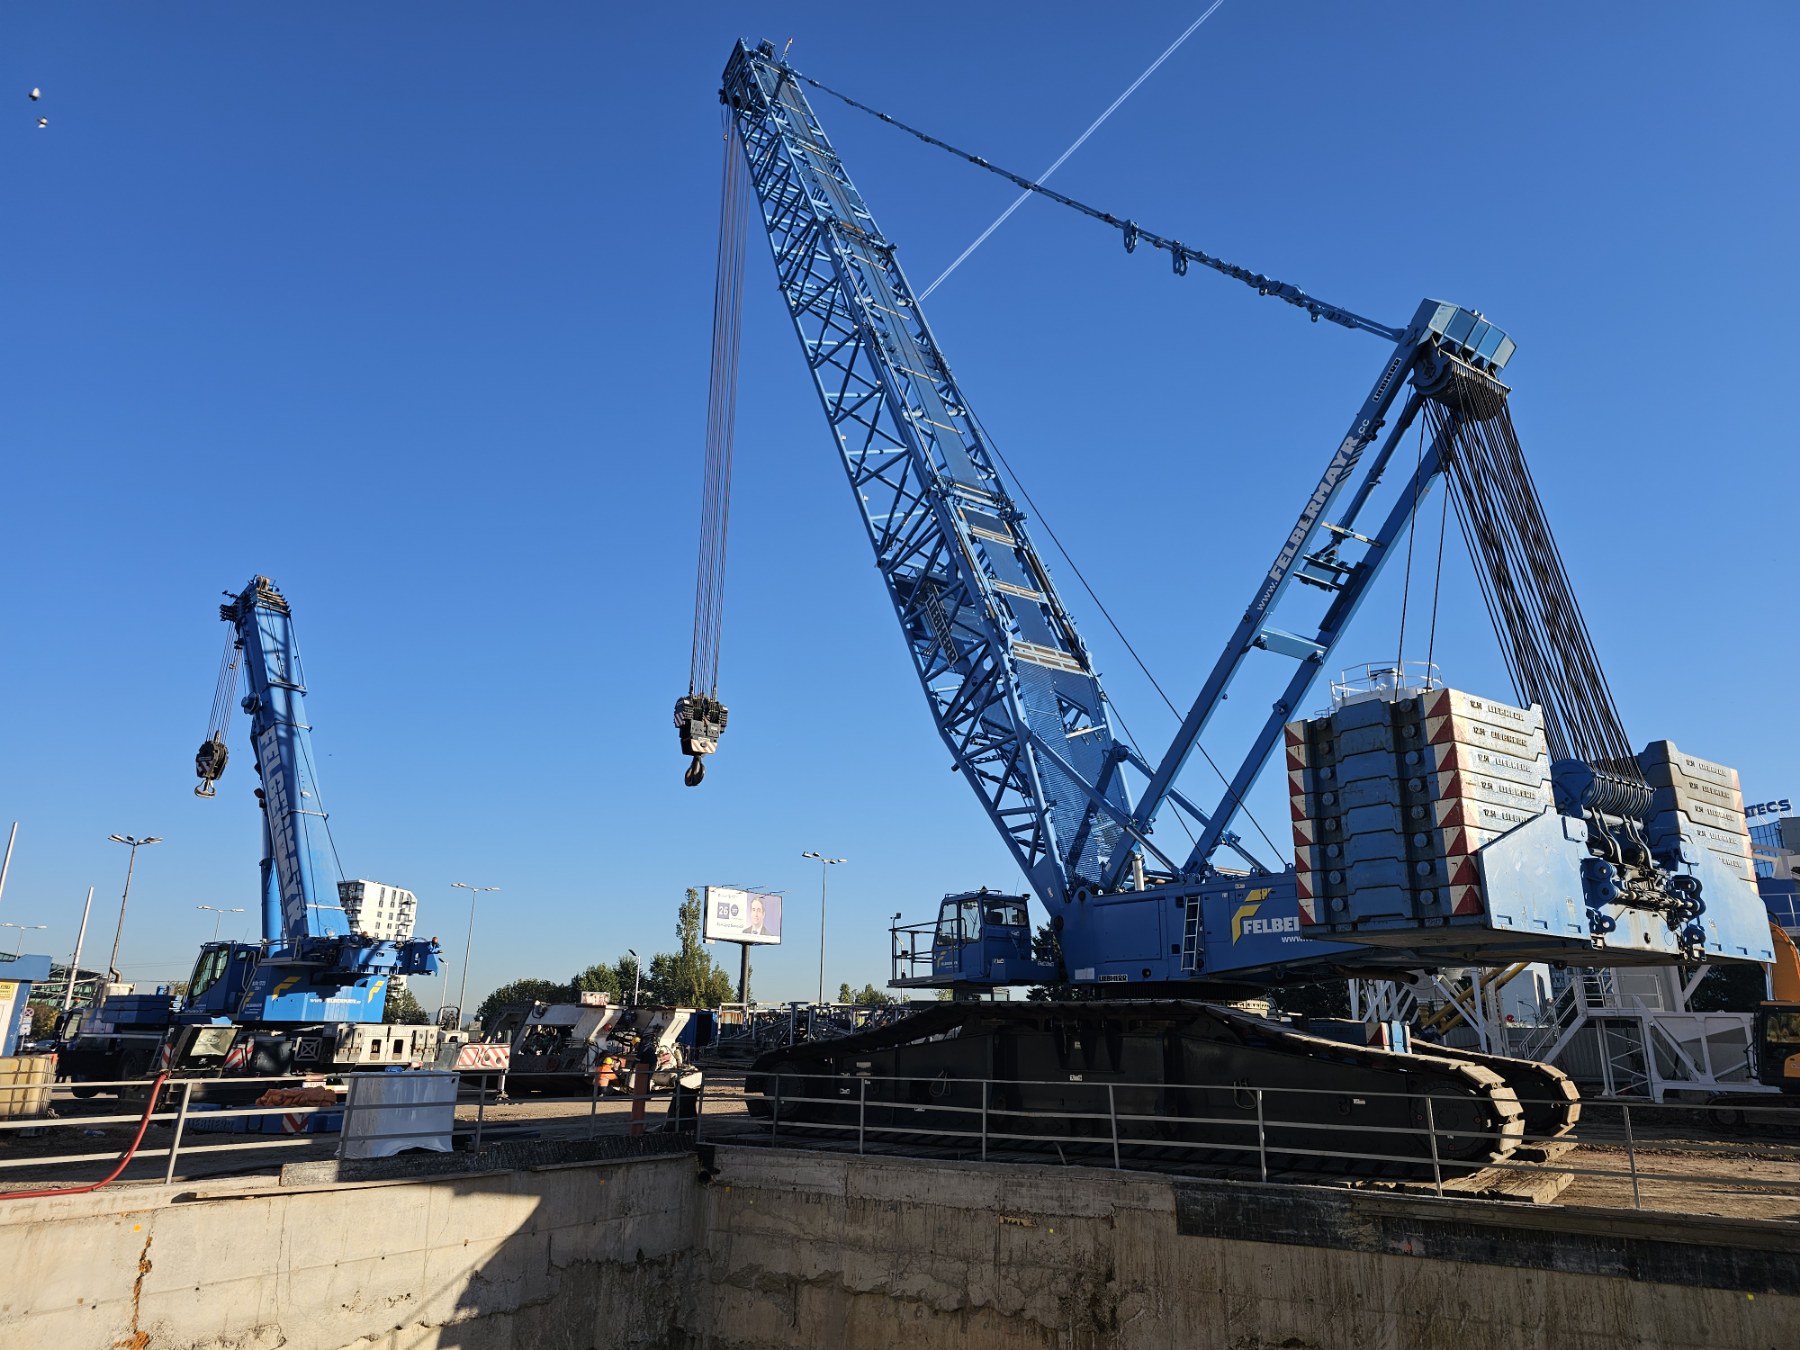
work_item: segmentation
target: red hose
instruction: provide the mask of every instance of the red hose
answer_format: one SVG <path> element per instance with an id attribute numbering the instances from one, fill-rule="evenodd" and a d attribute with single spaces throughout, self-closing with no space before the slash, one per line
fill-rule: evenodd
<path id="1" fill-rule="evenodd" d="M 75 1195 L 95 1191 L 115 1181 L 129 1164 L 140 1146 L 155 1110 L 161 1089 L 170 1075 L 166 1072 L 157 1075 L 150 1092 L 143 1117 L 133 1140 L 110 1174 L 98 1182 L 73 1187 L 15 1191 L 0 1191 L 0 1200 Z"/>

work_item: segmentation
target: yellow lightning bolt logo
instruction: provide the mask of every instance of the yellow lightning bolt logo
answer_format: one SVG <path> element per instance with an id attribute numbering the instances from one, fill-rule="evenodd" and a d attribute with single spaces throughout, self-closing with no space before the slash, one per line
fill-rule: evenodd
<path id="1" fill-rule="evenodd" d="M 1243 904 L 1234 912 L 1231 923 L 1233 945 L 1238 942 L 1242 934 L 1242 923 L 1248 918 L 1252 917 L 1271 892 L 1271 888 L 1262 888 L 1248 893 Z"/>

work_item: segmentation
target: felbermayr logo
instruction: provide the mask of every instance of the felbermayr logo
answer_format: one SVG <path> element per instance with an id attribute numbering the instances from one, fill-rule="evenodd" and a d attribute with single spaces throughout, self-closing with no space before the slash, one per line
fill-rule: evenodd
<path id="1" fill-rule="evenodd" d="M 1246 935 L 1263 935 L 1287 933 L 1297 933 L 1299 929 L 1299 915 L 1271 918 L 1256 918 L 1257 913 L 1272 892 L 1272 888 L 1262 888 L 1248 893 L 1243 904 L 1234 912 L 1231 923 L 1233 945 Z"/>

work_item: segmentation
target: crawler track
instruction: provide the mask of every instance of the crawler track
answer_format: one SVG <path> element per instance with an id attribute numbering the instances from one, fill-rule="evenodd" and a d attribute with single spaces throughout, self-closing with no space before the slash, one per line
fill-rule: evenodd
<path id="1" fill-rule="evenodd" d="M 856 1131 L 860 1139 L 951 1147 L 981 1133 L 1009 1152 L 1105 1157 L 1129 1158 L 1292 1173 L 1411 1177 L 1431 1175 L 1434 1148 L 1439 1169 L 1469 1170 L 1508 1158 L 1524 1140 L 1567 1131 L 1578 1109 L 1572 1088 L 1557 1071 L 1456 1051 L 1398 1054 L 1312 1037 L 1245 1014 L 1203 1003 L 1108 1001 L 1088 1003 L 946 1004 L 877 1030 L 771 1052 L 756 1060 L 745 1085 L 752 1115 L 777 1118 L 783 1134 Z"/>

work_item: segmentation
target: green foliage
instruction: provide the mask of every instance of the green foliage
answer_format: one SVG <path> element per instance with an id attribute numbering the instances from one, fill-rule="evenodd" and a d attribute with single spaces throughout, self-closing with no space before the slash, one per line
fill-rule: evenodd
<path id="1" fill-rule="evenodd" d="M 383 1021 L 390 1024 L 423 1025 L 430 1023 L 430 1016 L 420 1004 L 408 988 L 396 988 L 390 981 L 384 1009 Z"/>
<path id="2" fill-rule="evenodd" d="M 689 888 L 679 909 L 676 930 L 679 950 L 673 954 L 659 953 L 651 960 L 649 984 L 656 990 L 656 1001 L 681 1006 L 701 1008 L 716 1007 L 733 999 L 735 990 L 731 976 L 717 964 L 702 943 L 702 906 L 698 890 Z"/>
<path id="3" fill-rule="evenodd" d="M 1033 935 L 1032 952 L 1034 960 L 1055 966 L 1059 970 L 1063 970 L 1063 958 L 1059 937 L 1049 923 L 1038 925 Z M 1046 986 L 1034 986 L 1027 990 L 1026 1001 L 1067 1001 L 1074 995 L 1071 986 L 1066 983 L 1056 983 Z"/>
<path id="4" fill-rule="evenodd" d="M 507 1004 L 540 1002 L 553 1003 L 572 1001 L 573 993 L 569 985 L 543 979 L 527 978 L 513 981 L 494 990 L 476 1009 L 475 1017 L 484 1026 L 491 1025 L 493 1016 Z"/>
<path id="5" fill-rule="evenodd" d="M 28 1039 L 46 1039 L 54 1034 L 60 1010 L 54 1003 L 34 1003 L 29 1004 L 32 1020 Z"/>
<path id="6" fill-rule="evenodd" d="M 1691 998 L 1688 1006 L 1694 1012 L 1754 1012 L 1767 997 L 1765 968 L 1759 964 L 1730 962 L 1710 966 Z"/>
<path id="7" fill-rule="evenodd" d="M 571 988 L 578 992 L 597 992 L 606 994 L 613 1003 L 621 1003 L 630 990 L 629 973 L 622 973 L 631 962 L 631 958 L 627 955 L 614 964 L 597 963 L 588 967 L 573 978 Z"/>
<path id="8" fill-rule="evenodd" d="M 840 1003 L 862 1006 L 885 1006 L 897 1003 L 898 999 L 884 991 L 876 989 L 872 984 L 866 984 L 859 990 L 853 990 L 846 981 L 840 985 L 838 999 Z"/>
<path id="9" fill-rule="evenodd" d="M 1271 1003 L 1282 1013 L 1295 1013 L 1314 1018 L 1349 1018 L 1351 1014 L 1348 983 L 1340 980 L 1290 986 L 1271 991 Z"/>
<path id="10" fill-rule="evenodd" d="M 630 1003 L 635 983 L 640 1004 L 712 1008 L 735 999 L 735 981 L 704 947 L 701 935 L 702 907 L 697 889 L 689 889 L 678 913 L 676 928 L 678 951 L 653 955 L 638 981 L 638 961 L 627 952 L 611 963 L 600 962 L 587 966 L 565 983 L 533 978 L 516 980 L 497 989 L 482 1002 L 475 1014 L 484 1026 L 491 1025 L 493 1016 L 506 1004 L 537 1002 L 572 1002 L 580 992 L 605 993 L 614 1004 Z"/>

